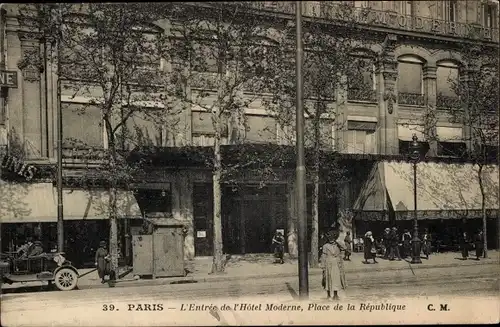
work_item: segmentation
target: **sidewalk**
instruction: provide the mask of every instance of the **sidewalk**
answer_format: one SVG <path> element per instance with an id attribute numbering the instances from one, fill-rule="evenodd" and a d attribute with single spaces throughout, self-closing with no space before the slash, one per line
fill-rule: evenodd
<path id="1" fill-rule="evenodd" d="M 184 277 L 177 277 L 150 279 L 137 279 L 132 272 L 117 281 L 117 287 L 125 287 L 129 285 L 138 285 L 190 283 L 198 283 L 237 280 L 258 279 L 264 277 L 282 278 L 298 276 L 297 259 L 285 259 L 285 264 L 274 264 L 274 257 L 270 254 L 249 254 L 244 256 L 238 255 L 233 255 L 226 265 L 225 272 L 221 274 L 210 274 L 212 261 L 212 257 L 198 257 L 186 264 L 186 269 L 190 272 Z M 422 259 L 422 264 L 415 264 L 411 265 L 406 261 L 390 261 L 379 258 L 377 264 L 363 264 L 363 253 L 353 253 L 350 261 L 344 261 L 344 266 L 347 273 L 381 272 L 386 271 L 408 270 L 410 266 L 414 270 L 434 268 L 456 268 L 464 266 L 485 265 L 497 265 L 500 272 L 500 251 L 489 250 L 489 259 L 482 259 L 478 261 L 471 259 L 465 261 L 459 260 L 461 254 L 452 252 L 431 255 L 429 260 Z M 96 271 L 86 274 L 93 269 L 79 269 L 80 275 L 84 275 L 79 280 L 78 285 L 82 288 L 93 288 L 108 287 L 108 284 L 101 284 Z M 39 282 L 21 284 L 3 285 L 3 289 L 12 288 L 38 286 Z M 309 276 L 321 275 L 321 268 L 309 268 Z"/>
<path id="2" fill-rule="evenodd" d="M 274 264 L 274 257 L 270 254 L 250 254 L 243 256 L 233 255 L 227 264 L 224 273 L 214 275 L 208 273 L 211 271 L 212 257 L 198 257 L 187 264 L 187 269 L 191 272 L 185 277 L 157 278 L 157 284 L 170 284 L 196 282 L 207 282 L 254 279 L 262 278 L 262 276 L 280 278 L 298 275 L 297 260 L 285 260 L 285 264 Z M 450 253 L 434 254 L 430 256 L 429 260 L 422 259 L 422 264 L 415 264 L 411 265 L 412 270 L 435 268 L 452 268 L 464 266 L 485 265 L 500 264 L 500 251 L 489 251 L 489 258 L 477 261 L 470 258 L 465 261 L 459 260 L 461 253 Z M 352 273 L 373 271 L 407 270 L 410 264 L 406 261 L 390 261 L 379 258 L 377 264 L 363 264 L 363 253 L 353 253 L 350 261 L 344 261 L 345 270 Z M 96 271 L 83 277 L 78 284 L 83 285 L 100 284 Z M 121 279 L 118 283 L 137 282 L 151 283 L 155 281 L 150 279 L 134 279 L 133 272 Z M 309 275 L 321 275 L 321 268 L 309 268 Z"/>

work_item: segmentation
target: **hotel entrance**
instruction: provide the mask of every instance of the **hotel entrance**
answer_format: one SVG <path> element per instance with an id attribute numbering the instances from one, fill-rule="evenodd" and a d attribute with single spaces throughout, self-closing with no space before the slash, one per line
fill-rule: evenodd
<path id="1" fill-rule="evenodd" d="M 251 253 L 267 253 L 272 252 L 272 239 L 276 229 L 286 229 L 286 186 L 274 185 L 261 188 L 255 185 L 248 185 L 227 196 L 233 198 L 228 202 L 232 204 L 231 207 L 227 207 L 227 213 L 224 217 L 225 222 L 223 235 L 225 235 L 224 242 L 229 253 L 236 253 L 240 254 Z"/>

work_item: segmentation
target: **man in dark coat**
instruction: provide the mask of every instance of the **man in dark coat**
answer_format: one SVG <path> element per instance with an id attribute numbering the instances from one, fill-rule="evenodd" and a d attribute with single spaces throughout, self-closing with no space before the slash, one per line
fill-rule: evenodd
<path id="1" fill-rule="evenodd" d="M 479 258 L 483 255 L 484 249 L 484 237 L 483 232 L 482 230 L 478 230 L 478 232 L 475 236 L 474 243 L 475 243 L 476 259 L 476 260 L 480 260 Z"/>
<path id="2" fill-rule="evenodd" d="M 101 283 L 105 283 L 105 276 L 109 274 L 109 253 L 107 249 L 107 246 L 105 241 L 101 241 L 95 255 L 95 264 L 97 268 L 98 274 L 101 279 Z"/>
<path id="3" fill-rule="evenodd" d="M 462 255 L 462 260 L 467 260 L 469 254 L 469 250 L 470 240 L 468 235 L 467 232 L 463 232 L 459 239 L 459 242 Z"/>
<path id="4" fill-rule="evenodd" d="M 390 258 L 389 257 L 390 251 L 390 232 L 391 232 L 390 228 L 385 228 L 383 235 L 383 244 L 385 249 L 384 250 L 384 254 L 383 258 L 386 259 Z"/>
<path id="5" fill-rule="evenodd" d="M 398 261 L 402 260 L 400 255 L 399 248 L 399 236 L 396 227 L 393 227 L 390 233 L 390 249 L 389 260 L 394 260 L 395 257 L 397 257 Z"/>

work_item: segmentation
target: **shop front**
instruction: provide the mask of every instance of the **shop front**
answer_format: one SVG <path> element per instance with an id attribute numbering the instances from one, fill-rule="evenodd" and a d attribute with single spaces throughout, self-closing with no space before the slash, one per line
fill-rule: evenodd
<path id="1" fill-rule="evenodd" d="M 13 252 L 29 238 L 41 241 L 46 252 L 55 251 L 57 247 L 57 192 L 52 183 L 20 183 L 0 181 L 0 221 L 2 225 L 2 252 Z M 109 198 L 106 190 L 63 189 L 63 203 L 65 243 L 65 251 L 69 260 L 73 261 L 77 267 L 93 265 L 95 252 L 100 240 L 109 240 Z M 133 193 L 119 190 L 118 195 L 118 218 L 140 219 L 142 216 Z"/>
<path id="2" fill-rule="evenodd" d="M 417 164 L 416 183 L 417 214 L 420 233 L 426 228 L 433 234 L 435 239 L 454 249 L 458 234 L 465 230 L 472 235 L 482 228 L 482 206 L 483 198 L 478 177 L 478 167 L 471 164 L 465 163 L 424 162 Z M 376 235 L 380 235 L 385 227 L 397 226 L 400 232 L 405 229 L 412 230 L 415 213 L 413 164 L 405 162 L 388 161 L 376 163 L 364 184 L 354 205 L 356 228 L 360 237 L 369 229 Z M 498 217 L 498 208 L 499 176 L 498 166 L 490 165 L 484 167 L 481 177 L 484 190 L 484 197 L 485 211 L 487 218 L 487 237 L 490 248 L 496 247 L 495 243 L 497 232 L 495 222 Z"/>

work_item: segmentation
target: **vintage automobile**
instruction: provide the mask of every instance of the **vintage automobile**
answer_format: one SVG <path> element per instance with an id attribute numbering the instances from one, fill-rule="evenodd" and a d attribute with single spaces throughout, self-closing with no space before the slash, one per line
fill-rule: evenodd
<path id="1" fill-rule="evenodd" d="M 64 253 L 44 253 L 34 256 L 20 256 L 15 253 L 7 253 L 1 254 L 0 261 L 0 275 L 3 283 L 11 284 L 21 282 L 46 281 L 50 286 L 53 282 L 59 290 L 68 291 L 76 288 L 79 276 L 78 270 L 69 262 L 64 258 Z"/>

